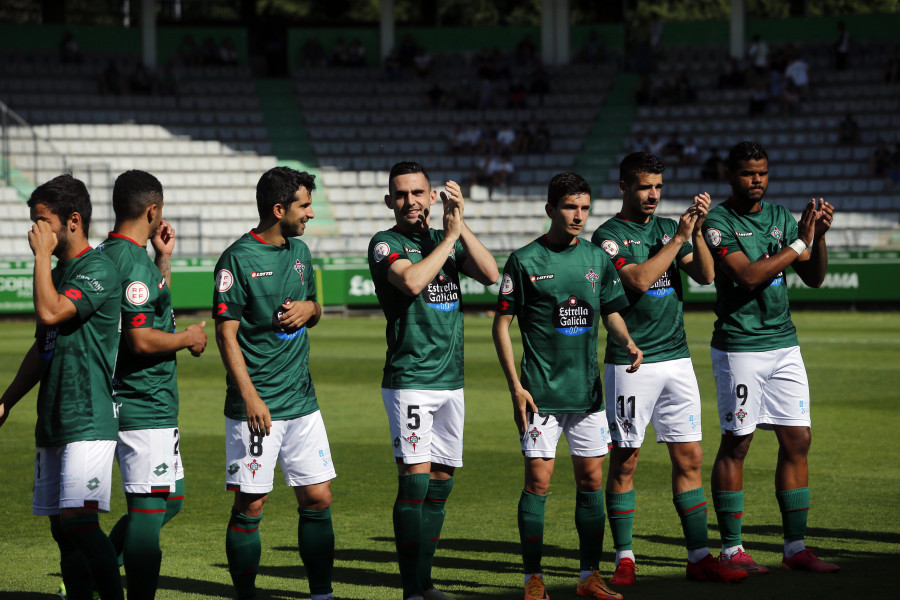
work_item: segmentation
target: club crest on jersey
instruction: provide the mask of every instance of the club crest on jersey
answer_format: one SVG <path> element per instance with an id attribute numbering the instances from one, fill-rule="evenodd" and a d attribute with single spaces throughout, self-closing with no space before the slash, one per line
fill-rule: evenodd
<path id="1" fill-rule="evenodd" d="M 537 440 L 542 434 L 535 426 L 532 430 L 527 432 L 526 435 L 531 438 L 533 446 L 536 445 Z"/>
<path id="2" fill-rule="evenodd" d="M 592 291 L 596 291 L 596 283 L 601 277 L 593 271 L 592 267 L 586 275 L 585 274 L 586 279 L 590 282 L 592 287 Z"/>
<path id="3" fill-rule="evenodd" d="M 218 292 L 224 292 L 228 290 L 232 286 L 234 281 L 232 273 L 226 269 L 221 269 L 216 275 L 216 288 Z"/>
<path id="4" fill-rule="evenodd" d="M 779 230 L 777 226 L 775 226 L 771 234 L 774 237 L 779 240 L 781 240 L 783 236 L 782 232 Z"/>
<path id="5" fill-rule="evenodd" d="M 373 249 L 373 257 L 376 262 L 380 262 L 390 254 L 390 249 L 389 245 L 385 242 L 378 242 Z"/>
<path id="6" fill-rule="evenodd" d="M 246 466 L 251 470 L 252 476 L 255 480 L 255 472 L 261 468 L 261 464 L 257 462 L 258 461 L 254 458 L 252 462 L 247 464 Z"/>
<path id="7" fill-rule="evenodd" d="M 705 235 L 707 242 L 713 246 L 718 247 L 721 242 L 721 232 L 715 228 L 711 228 L 707 230 Z"/>
<path id="8" fill-rule="evenodd" d="M 612 257 L 618 254 L 619 250 L 618 244 L 612 240 L 604 240 L 600 246 L 602 250 Z"/>
<path id="9" fill-rule="evenodd" d="M 304 280 L 304 276 L 305 266 L 299 259 L 297 259 L 293 268 L 299 274 L 301 278 L 301 282 L 305 281 Z"/>
<path id="10" fill-rule="evenodd" d="M 421 442 L 422 438 L 418 436 L 414 431 L 409 437 L 405 438 L 407 442 L 409 442 L 412 446 L 414 452 L 416 449 L 416 445 Z"/>
<path id="11" fill-rule="evenodd" d="M 629 435 L 633 427 L 633 425 L 631 421 L 627 419 L 626 419 L 622 422 L 621 427 L 623 431 L 624 431 L 626 435 Z"/>
<path id="12" fill-rule="evenodd" d="M 669 235 L 667 234 L 665 234 L 661 241 L 663 245 L 667 244 L 671 239 Z"/>
<path id="13" fill-rule="evenodd" d="M 514 290 L 514 286 L 513 281 L 510 275 L 504 272 L 502 279 L 500 290 L 500 294 L 510 294 Z"/>
<path id="14" fill-rule="evenodd" d="M 735 417 L 739 420 L 741 424 L 743 424 L 743 420 L 748 416 L 748 412 L 747 414 L 742 408 L 738 410 L 740 411 L 735 412 Z"/>
<path id="15" fill-rule="evenodd" d="M 569 299 L 557 305 L 553 317 L 553 326 L 559 333 L 569 336 L 576 336 L 581 335 L 591 330 L 593 325 L 594 313 L 593 309 L 590 304 L 572 295 Z"/>
<path id="16" fill-rule="evenodd" d="M 150 295 L 148 286 L 142 282 L 139 281 L 131 282 L 126 289 L 126 299 L 131 303 L 135 305 L 143 305 L 149 300 Z"/>

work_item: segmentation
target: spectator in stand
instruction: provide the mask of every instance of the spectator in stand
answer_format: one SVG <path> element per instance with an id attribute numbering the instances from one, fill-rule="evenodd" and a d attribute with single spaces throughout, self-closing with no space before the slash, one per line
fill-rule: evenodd
<path id="1" fill-rule="evenodd" d="M 349 66 L 350 50 L 348 45 L 343 37 L 339 37 L 336 42 L 332 50 L 330 61 L 331 65 L 340 67 Z"/>
<path id="2" fill-rule="evenodd" d="M 674 135 L 670 140 L 663 145 L 662 150 L 662 155 L 666 160 L 666 164 L 673 165 L 682 164 L 684 157 L 684 144 L 681 143 L 677 135 Z"/>
<path id="3" fill-rule="evenodd" d="M 496 134 L 495 141 L 496 139 L 495 150 L 503 154 L 508 154 L 514 149 L 516 142 L 516 134 L 512 123 L 508 122 L 503 124 Z"/>
<path id="4" fill-rule="evenodd" d="M 718 149 L 714 148 L 710 150 L 710 154 L 704 162 L 701 168 L 701 180 L 710 182 L 721 181 L 725 180 L 725 174 L 726 166 L 725 162 L 720 155 Z"/>
<path id="5" fill-rule="evenodd" d="M 221 55 L 219 47 L 212 37 L 207 37 L 203 44 L 200 54 L 201 54 L 201 63 L 204 65 L 215 65 L 219 64 Z"/>
<path id="6" fill-rule="evenodd" d="M 781 95 L 782 111 L 782 115 L 785 119 L 797 111 L 804 96 L 802 90 L 791 80 L 787 80 L 782 87 Z"/>
<path id="7" fill-rule="evenodd" d="M 478 95 L 478 107 L 484 109 L 489 109 L 494 107 L 494 88 L 491 80 L 487 79 L 481 79 Z"/>
<path id="8" fill-rule="evenodd" d="M 429 106 L 433 108 L 439 108 L 443 106 L 446 98 L 446 93 L 436 80 L 433 85 L 426 93 Z"/>
<path id="9" fill-rule="evenodd" d="M 361 67 L 366 66 L 367 62 L 366 57 L 366 50 L 359 38 L 354 38 L 349 49 L 348 62 L 351 67 Z"/>
<path id="10" fill-rule="evenodd" d="M 551 88 L 550 83 L 550 76 L 541 64 L 537 63 L 530 76 L 529 89 L 530 93 L 536 95 L 539 99 L 540 105 L 543 105 L 544 96 L 549 93 Z"/>
<path id="11" fill-rule="evenodd" d="M 538 123 L 538 124 L 533 137 L 532 147 L 531 149 L 533 153 L 543 154 L 549 152 L 551 145 L 551 135 L 546 122 L 542 121 Z"/>
<path id="12" fill-rule="evenodd" d="M 744 87 L 746 80 L 745 72 L 740 63 L 736 58 L 731 58 L 725 72 L 720 75 L 718 79 L 718 89 L 731 89 Z"/>
<path id="13" fill-rule="evenodd" d="M 664 145 L 664 141 L 660 139 L 658 135 L 654 133 L 650 137 L 647 143 L 648 152 L 653 155 L 658 156 L 662 154 L 663 147 Z"/>
<path id="14" fill-rule="evenodd" d="M 635 136 L 632 142 L 631 147 L 631 152 L 648 152 L 648 143 L 643 133 L 644 132 L 638 132 Z"/>
<path id="15" fill-rule="evenodd" d="M 649 75 L 647 74 L 641 74 L 638 87 L 635 93 L 635 97 L 636 101 L 639 106 L 654 106 L 658 104 L 658 99 L 657 92 Z"/>
<path id="16" fill-rule="evenodd" d="M 398 56 L 402 66 L 411 68 L 413 65 L 413 60 L 418 50 L 418 46 L 410 34 L 406 34 L 401 43 L 398 50 Z"/>
<path id="17" fill-rule="evenodd" d="M 325 54 L 324 49 L 317 37 L 314 35 L 307 39 L 302 48 L 302 62 L 304 66 L 313 67 L 319 67 L 323 66 L 325 59 Z"/>
<path id="18" fill-rule="evenodd" d="M 536 55 L 536 48 L 530 34 L 525 34 L 518 44 L 515 50 L 515 61 L 518 66 L 526 66 L 530 65 L 535 61 Z"/>
<path id="19" fill-rule="evenodd" d="M 108 62 L 101 75 L 100 86 L 100 90 L 101 94 L 122 95 L 124 90 L 123 79 L 116 63 L 112 58 Z"/>
<path id="20" fill-rule="evenodd" d="M 191 35 L 187 33 L 184 37 L 179 47 L 178 54 L 182 63 L 188 66 L 198 66 L 202 64 L 202 58 L 200 50 L 197 46 L 195 41 Z"/>
<path id="21" fill-rule="evenodd" d="M 589 33 L 582 52 L 582 62 L 593 65 L 601 63 L 605 57 L 605 50 L 603 42 L 596 29 L 592 29 Z"/>
<path id="22" fill-rule="evenodd" d="M 82 57 L 78 42 L 75 40 L 74 35 L 70 30 L 64 34 L 63 40 L 60 45 L 60 61 L 64 64 L 82 64 Z"/>
<path id="23" fill-rule="evenodd" d="M 809 79 L 809 65 L 797 54 L 792 53 L 788 60 L 788 64 L 784 72 L 785 79 L 792 83 L 796 87 L 801 99 L 805 99 L 808 93 Z"/>
<path id="24" fill-rule="evenodd" d="M 760 39 L 759 34 L 755 34 L 747 51 L 748 57 L 753 68 L 758 74 L 763 75 L 768 71 L 769 63 L 769 50 L 767 44 Z"/>
<path id="25" fill-rule="evenodd" d="M 670 99 L 673 104 L 684 104 L 696 100 L 696 93 L 688 78 L 686 70 L 680 70 L 677 74 L 670 93 Z"/>
<path id="26" fill-rule="evenodd" d="M 518 80 L 513 80 L 509 86 L 508 107 L 511 109 L 520 109 L 526 107 L 526 89 L 522 82 Z"/>
<path id="27" fill-rule="evenodd" d="M 516 147 L 514 152 L 518 154 L 525 154 L 531 152 L 533 143 L 533 137 L 527 121 L 523 121 L 516 132 Z"/>
<path id="28" fill-rule="evenodd" d="M 697 158 L 698 149 L 692 137 L 688 137 L 682 151 L 683 159 L 684 164 L 691 165 L 696 164 L 698 157 Z"/>
<path id="29" fill-rule="evenodd" d="M 891 154 L 883 140 L 879 138 L 875 149 L 870 160 L 870 172 L 875 177 L 887 177 L 892 166 L 893 162 Z"/>
<path id="30" fill-rule="evenodd" d="M 235 66 L 238 62 L 238 56 L 232 40 L 230 37 L 226 37 L 223 41 L 219 49 L 220 55 L 220 61 L 222 65 L 229 66 Z"/>
<path id="31" fill-rule="evenodd" d="M 389 53 L 384 62 L 385 76 L 388 81 L 395 81 L 402 78 L 402 63 L 399 57 L 399 55 L 396 49 L 392 49 Z"/>
<path id="32" fill-rule="evenodd" d="M 760 76 L 754 76 L 755 80 L 753 86 L 750 96 L 748 115 L 753 116 L 764 114 L 767 108 L 770 96 L 768 87 L 765 79 Z"/>
<path id="33" fill-rule="evenodd" d="M 492 187 L 494 189 L 499 188 L 506 189 L 509 183 L 511 183 L 515 168 L 509 155 L 505 153 L 501 155 L 500 159 L 491 165 Z M 493 192 L 492 189 L 488 191 Z"/>
<path id="34" fill-rule="evenodd" d="M 470 154 L 476 151 L 481 145 L 481 129 L 473 122 L 466 127 L 462 132 L 460 140 L 462 152 Z"/>
<path id="35" fill-rule="evenodd" d="M 426 78 L 430 74 L 433 60 L 432 57 L 423 47 L 419 46 L 417 49 L 413 58 L 413 64 L 416 74 L 421 78 Z"/>
<path id="36" fill-rule="evenodd" d="M 153 94 L 155 86 L 153 77 L 151 73 L 142 62 L 139 61 L 129 79 L 129 93 L 136 95 L 148 95 Z"/>
<path id="37" fill-rule="evenodd" d="M 834 43 L 834 49 L 835 67 L 838 71 L 846 69 L 850 48 L 850 36 L 844 21 L 840 21 L 837 25 L 838 31 L 838 36 Z"/>
<path id="38" fill-rule="evenodd" d="M 889 61 L 885 69 L 883 79 L 884 83 L 889 84 L 897 83 L 900 79 L 900 49 L 895 48 Z"/>
<path id="39" fill-rule="evenodd" d="M 854 144 L 858 142 L 860 133 L 859 126 L 849 111 L 839 125 L 839 142 L 843 144 Z"/>

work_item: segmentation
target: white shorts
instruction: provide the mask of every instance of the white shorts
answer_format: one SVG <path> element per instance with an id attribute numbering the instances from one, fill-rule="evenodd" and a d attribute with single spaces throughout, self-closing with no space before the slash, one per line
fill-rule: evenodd
<path id="1" fill-rule="evenodd" d="M 463 389 L 451 390 L 422 390 L 382 388 L 382 396 L 389 423 L 389 429 L 396 459 L 407 465 L 431 462 L 452 467 L 462 467 L 464 418 L 465 414 Z"/>
<path id="2" fill-rule="evenodd" d="M 606 414 L 603 410 L 592 413 L 570 414 L 539 414 L 529 413 L 529 420 L 521 440 L 522 455 L 529 458 L 555 458 L 557 445 L 561 434 L 565 434 L 570 450 L 570 455 L 582 457 L 597 457 L 606 455 L 609 449 L 610 439 Z"/>
<path id="3" fill-rule="evenodd" d="M 169 428 L 120 431 L 116 452 L 116 456 L 121 474 L 123 491 L 132 494 L 166 493 L 175 491 L 175 482 L 179 479 L 183 479 L 184 475 L 180 452 L 180 437 L 178 427 Z"/>
<path id="4" fill-rule="evenodd" d="M 655 430 L 657 442 L 689 442 L 701 440 L 701 402 L 697 381 L 690 357 L 654 363 L 642 363 L 639 372 L 627 373 L 628 365 L 605 364 L 606 411 L 612 440 L 619 446 L 625 448 L 639 448 L 643 442 L 647 426 L 651 424 Z"/>
<path id="5" fill-rule="evenodd" d="M 748 435 L 758 428 L 771 430 L 773 425 L 810 427 L 810 401 L 808 381 L 799 346 L 788 348 L 759 352 L 727 352 L 712 348 L 711 352 L 714 376 L 716 380 L 720 425 L 723 434 L 729 432 L 739 436 Z"/>
<path id="6" fill-rule="evenodd" d="M 33 500 L 33 514 L 51 516 L 60 514 L 60 508 L 96 508 L 101 512 L 108 512 L 111 489 L 112 466 L 116 445 L 114 440 L 76 441 L 62 446 L 40 447 L 36 448 Z"/>
<path id="7" fill-rule="evenodd" d="M 272 490 L 276 463 L 280 465 L 287 485 L 293 487 L 313 485 L 333 480 L 336 476 L 322 414 L 318 411 L 299 418 L 280 421 L 272 421 L 269 435 L 251 434 L 247 422 L 226 418 L 226 489 L 251 494 L 266 494 Z"/>

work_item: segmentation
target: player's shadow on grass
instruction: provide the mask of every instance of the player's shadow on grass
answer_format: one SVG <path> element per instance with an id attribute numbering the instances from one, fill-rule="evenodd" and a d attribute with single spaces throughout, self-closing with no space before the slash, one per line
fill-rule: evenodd
<path id="1" fill-rule="evenodd" d="M 47 600 L 49 594 L 42 592 L 0 591 L 0 599 L 5 600 Z"/>
<path id="2" fill-rule="evenodd" d="M 816 527 L 808 527 L 806 531 L 806 540 L 814 540 L 818 538 L 831 538 L 839 540 L 854 540 L 864 542 L 874 542 L 900 544 L 900 534 L 889 532 L 863 531 L 847 529 L 836 529 Z M 749 534 L 769 535 L 781 537 L 783 532 L 782 526 L 777 525 L 744 525 L 741 530 Z M 718 526 L 710 527 L 718 532 Z"/>

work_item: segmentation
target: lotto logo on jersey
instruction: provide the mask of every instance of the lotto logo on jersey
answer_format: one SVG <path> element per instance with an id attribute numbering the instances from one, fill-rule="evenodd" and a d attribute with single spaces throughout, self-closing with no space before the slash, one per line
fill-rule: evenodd
<path id="1" fill-rule="evenodd" d="M 513 280 L 509 274 L 505 273 L 504 272 L 501 284 L 500 291 L 501 294 L 509 294 L 513 292 L 514 288 Z"/>
<path id="2" fill-rule="evenodd" d="M 576 336 L 584 334 L 592 329 L 594 314 L 593 308 L 588 303 L 572 295 L 568 300 L 557 305 L 553 317 L 553 326 L 559 333 L 569 336 Z"/>
<path id="3" fill-rule="evenodd" d="M 143 313 L 139 313 L 134 316 L 130 321 L 131 326 L 134 328 L 139 328 L 144 325 L 147 321 L 147 316 Z"/>
<path id="4" fill-rule="evenodd" d="M 218 292 L 224 292 L 228 290 L 233 285 L 234 281 L 232 273 L 225 269 L 221 269 L 216 275 L 216 288 Z"/>
<path id="5" fill-rule="evenodd" d="M 612 257 L 618 254 L 619 250 L 618 244 L 612 240 L 604 240 L 600 246 L 602 250 Z"/>
<path id="6" fill-rule="evenodd" d="M 373 258 L 376 262 L 380 262 L 390 254 L 390 249 L 389 245 L 385 242 L 379 242 L 374 246 L 373 251 Z"/>
<path id="7" fill-rule="evenodd" d="M 711 228 L 707 230 L 705 235 L 707 242 L 713 246 L 718 247 L 721 242 L 721 232 L 715 228 Z"/>
<path id="8" fill-rule="evenodd" d="M 82 293 L 79 289 L 71 288 L 65 291 L 65 296 L 75 301 L 82 299 Z"/>
<path id="9" fill-rule="evenodd" d="M 268 277 L 273 275 L 273 271 L 266 271 L 264 272 L 251 272 L 251 278 L 255 278 Z"/>
<path id="10" fill-rule="evenodd" d="M 134 305 L 143 305 L 150 299 L 149 287 L 140 281 L 134 281 L 127 286 L 125 294 L 128 301 Z"/>

